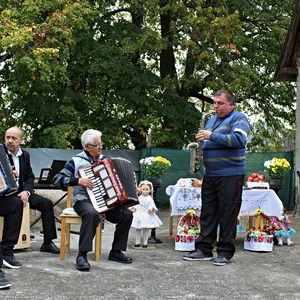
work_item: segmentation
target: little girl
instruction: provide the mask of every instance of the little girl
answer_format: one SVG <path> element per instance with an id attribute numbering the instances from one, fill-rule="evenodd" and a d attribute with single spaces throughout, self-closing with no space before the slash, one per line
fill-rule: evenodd
<path id="1" fill-rule="evenodd" d="M 279 247 L 280 246 L 284 245 L 283 244 L 282 238 L 285 238 L 288 246 L 292 244 L 294 244 L 293 243 L 290 238 L 296 233 L 295 229 L 294 229 L 290 226 L 291 222 L 290 218 L 285 214 L 285 210 L 283 214 L 281 217 L 280 216 L 278 220 L 280 224 L 280 229 L 276 231 L 275 230 L 274 236 L 277 238 Z"/>
<path id="2" fill-rule="evenodd" d="M 132 227 L 136 229 L 136 243 L 133 247 L 140 247 L 141 243 L 141 235 L 143 239 L 143 248 L 147 248 L 148 240 L 151 228 L 156 228 L 163 224 L 159 218 L 156 214 L 157 210 L 158 210 L 151 195 L 152 187 L 152 183 L 148 181 L 144 181 L 139 184 L 139 189 L 141 194 L 139 197 L 139 204 L 131 208 L 133 212 L 133 216 Z"/>

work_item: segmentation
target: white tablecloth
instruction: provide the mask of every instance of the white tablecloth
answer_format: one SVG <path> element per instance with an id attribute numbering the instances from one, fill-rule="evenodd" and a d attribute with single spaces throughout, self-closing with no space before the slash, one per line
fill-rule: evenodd
<path id="1" fill-rule="evenodd" d="M 170 201 L 172 208 L 171 212 L 171 216 L 178 215 L 182 215 L 186 214 L 189 209 L 191 209 L 195 210 L 196 214 L 200 216 L 202 200 L 201 199 L 201 188 L 187 187 L 180 187 L 173 185 L 171 185 L 166 188 L 166 194 L 170 196 Z"/>
<path id="2" fill-rule="evenodd" d="M 240 211 L 240 216 L 255 215 L 255 211 L 259 206 L 264 213 L 270 216 L 275 216 L 280 217 L 282 214 L 283 205 L 280 199 L 275 192 L 271 189 L 250 189 L 252 190 L 244 189 L 242 195 L 242 203 Z M 198 216 L 200 215 L 202 202 L 201 199 L 201 188 L 179 187 L 175 185 L 171 185 L 166 188 L 166 194 L 170 196 L 170 203 L 172 207 L 171 216 L 183 215 L 186 214 L 189 209 L 194 209 Z"/>

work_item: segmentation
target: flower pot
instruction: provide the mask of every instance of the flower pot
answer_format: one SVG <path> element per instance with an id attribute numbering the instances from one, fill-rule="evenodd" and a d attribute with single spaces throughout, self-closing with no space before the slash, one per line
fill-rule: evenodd
<path id="1" fill-rule="evenodd" d="M 272 178 L 269 182 L 270 188 L 273 189 L 278 189 L 276 190 L 282 189 L 284 181 L 282 180 L 272 180 Z"/>
<path id="2" fill-rule="evenodd" d="M 148 181 L 150 181 L 152 184 L 154 189 L 155 188 L 160 188 L 162 185 L 162 179 L 160 178 L 149 178 Z"/>
<path id="3" fill-rule="evenodd" d="M 274 191 L 278 196 L 279 190 L 281 190 L 283 187 L 284 181 L 282 180 L 270 180 L 269 182 L 270 188 L 274 190 Z"/>

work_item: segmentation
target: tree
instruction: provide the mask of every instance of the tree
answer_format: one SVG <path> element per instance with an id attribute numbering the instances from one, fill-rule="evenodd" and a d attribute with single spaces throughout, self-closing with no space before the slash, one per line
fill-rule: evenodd
<path id="1" fill-rule="evenodd" d="M 79 138 L 82 131 L 88 128 L 96 128 L 102 131 L 108 149 L 119 148 L 128 149 L 132 143 L 137 150 L 146 146 L 146 135 L 151 131 L 153 147 L 181 148 L 194 139 L 201 117 L 201 111 L 208 109 L 213 93 L 222 88 L 230 89 L 236 96 L 238 108 L 249 114 L 262 114 L 270 131 L 284 135 L 284 124 L 293 124 L 295 116 L 294 105 L 295 92 L 292 84 L 273 83 L 273 75 L 290 20 L 294 1 L 288 0 L 283 3 L 275 0 L 253 1 L 207 1 L 171 0 L 91 1 L 52 1 L 48 0 L 24 1 L 8 1 L 0 7 L 0 52 L 3 56 L 11 54 L 6 60 L 0 76 L 2 92 L 1 99 L 2 128 L 16 124 L 22 126 L 27 134 L 28 146 L 34 147 L 81 148 Z M 251 145 L 257 145 L 264 127 L 256 127 L 256 132 Z"/>
<path id="2" fill-rule="evenodd" d="M 10 51 L 12 57 L 6 61 L 1 74 L 2 99 L 1 103 L 2 129 L 15 124 L 21 126 L 25 131 L 32 147 L 47 146 L 66 148 L 69 144 L 69 140 L 78 137 L 74 128 L 80 128 L 78 112 L 66 94 L 71 82 L 68 70 L 71 53 L 76 44 L 80 42 L 80 35 L 87 34 L 92 26 L 93 13 L 90 7 L 83 0 L 81 4 L 76 2 L 64 1 L 8 1 L 2 6 L 0 18 L 1 46 L 2 51 Z"/>

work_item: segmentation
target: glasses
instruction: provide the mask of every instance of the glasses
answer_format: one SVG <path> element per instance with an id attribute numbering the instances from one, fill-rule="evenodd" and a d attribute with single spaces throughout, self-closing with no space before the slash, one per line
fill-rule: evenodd
<path id="1" fill-rule="evenodd" d="M 102 141 L 101 143 L 95 144 L 87 144 L 88 147 L 95 148 L 102 148 L 103 144 Z"/>

